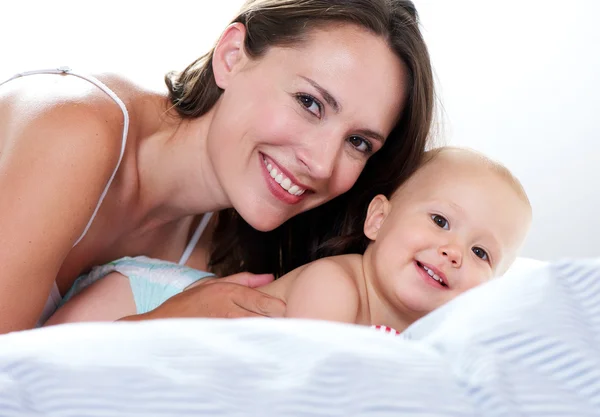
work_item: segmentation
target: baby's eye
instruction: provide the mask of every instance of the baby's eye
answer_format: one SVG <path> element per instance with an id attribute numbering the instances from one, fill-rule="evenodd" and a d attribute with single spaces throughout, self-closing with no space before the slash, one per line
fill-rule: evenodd
<path id="1" fill-rule="evenodd" d="M 488 261 L 489 259 L 487 252 L 483 249 L 478 247 L 473 247 L 472 250 L 475 255 L 479 258 L 483 260 Z"/>
<path id="2" fill-rule="evenodd" d="M 439 226 L 441 228 L 447 230 L 449 230 L 449 223 L 447 219 L 440 215 L 435 214 L 431 214 L 431 218 L 435 224 Z"/>

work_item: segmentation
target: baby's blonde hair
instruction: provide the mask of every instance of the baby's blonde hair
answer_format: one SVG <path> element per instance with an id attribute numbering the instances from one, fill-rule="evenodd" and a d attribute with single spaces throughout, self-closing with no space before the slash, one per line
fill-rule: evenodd
<path id="1" fill-rule="evenodd" d="M 419 167 L 419 169 L 426 165 L 440 156 L 449 153 L 455 152 L 472 158 L 478 163 L 487 168 L 507 181 L 507 182 L 521 199 L 528 207 L 531 212 L 531 203 L 523 186 L 516 176 L 505 166 L 499 162 L 473 149 L 469 148 L 450 146 L 443 146 L 426 151 Z"/>

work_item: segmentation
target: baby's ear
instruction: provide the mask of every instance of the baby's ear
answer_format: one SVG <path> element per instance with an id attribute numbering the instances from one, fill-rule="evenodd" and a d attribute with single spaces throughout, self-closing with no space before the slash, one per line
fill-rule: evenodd
<path id="1" fill-rule="evenodd" d="M 366 237 L 373 241 L 376 240 L 379 231 L 391 209 L 391 204 L 385 196 L 380 194 L 373 198 L 368 208 L 367 217 L 364 224 L 364 232 Z"/>

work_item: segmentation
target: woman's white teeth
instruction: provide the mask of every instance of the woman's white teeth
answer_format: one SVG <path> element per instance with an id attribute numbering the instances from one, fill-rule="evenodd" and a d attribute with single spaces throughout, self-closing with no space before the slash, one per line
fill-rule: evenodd
<path id="1" fill-rule="evenodd" d="M 288 192 L 291 187 L 291 180 L 290 180 L 287 178 L 285 178 L 280 184 L 282 188 L 284 188 Z"/>
<path id="2" fill-rule="evenodd" d="M 272 164 L 268 163 L 264 160 L 266 167 L 269 172 L 270 176 L 285 190 L 290 194 L 297 196 L 301 195 L 306 191 L 299 186 L 294 184 L 290 179 L 286 177 L 273 166 Z"/>
<path id="3" fill-rule="evenodd" d="M 423 265 L 423 269 L 435 280 L 443 284 L 444 284 L 444 282 L 434 271 L 427 267 Z"/>

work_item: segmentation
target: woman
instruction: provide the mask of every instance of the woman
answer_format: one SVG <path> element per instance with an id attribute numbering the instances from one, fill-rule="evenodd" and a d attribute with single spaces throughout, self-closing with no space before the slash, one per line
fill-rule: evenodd
<path id="1" fill-rule="evenodd" d="M 167 92 L 150 91 L 130 81 L 113 76 L 94 78 L 60 69 L 66 75 L 40 75 L 21 77 L 0 86 L 0 265 L 0 332 L 31 328 L 38 321 L 51 292 L 64 294 L 80 274 L 95 266 L 123 256 L 143 255 L 183 263 L 224 276 L 243 271 L 280 275 L 315 258 L 351 248 L 336 246 L 335 236 L 355 234 L 346 219 L 361 210 L 371 197 L 413 170 L 424 149 L 432 117 L 433 89 L 430 63 L 411 2 L 402 0 L 249 0 L 222 35 L 214 49 L 180 73 L 166 76 Z M 282 315 L 284 304 L 243 287 L 261 285 L 273 278 L 240 274 L 219 282 L 207 282 L 177 296 L 144 317 Z M 202 232 L 204 224 L 212 212 L 219 212 Z"/>

